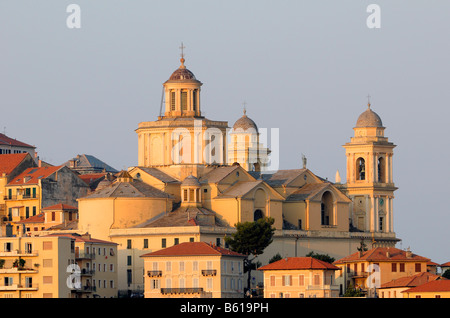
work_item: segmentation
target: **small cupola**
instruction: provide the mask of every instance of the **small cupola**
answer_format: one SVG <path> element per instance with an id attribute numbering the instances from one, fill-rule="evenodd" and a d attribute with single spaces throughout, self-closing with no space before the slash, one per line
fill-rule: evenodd
<path id="1" fill-rule="evenodd" d="M 195 206 L 197 207 L 201 206 L 201 190 L 200 192 L 201 185 L 198 179 L 194 175 L 190 175 L 185 178 L 181 184 L 181 206 Z"/>

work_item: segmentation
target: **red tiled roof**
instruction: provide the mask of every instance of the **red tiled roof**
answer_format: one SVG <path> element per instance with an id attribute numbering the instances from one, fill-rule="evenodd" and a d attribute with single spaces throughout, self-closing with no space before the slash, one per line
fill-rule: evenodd
<path id="1" fill-rule="evenodd" d="M 245 255 L 238 253 L 232 251 L 224 248 L 203 242 L 187 242 L 185 243 L 178 244 L 171 247 L 159 250 L 154 252 L 141 255 L 141 257 L 146 257 L 169 256 L 189 256 L 211 255 L 234 256 L 238 256 L 245 257 Z"/>
<path id="2" fill-rule="evenodd" d="M 9 182 L 8 185 L 20 185 L 33 184 L 37 184 L 40 179 L 46 178 L 63 167 L 64 166 L 47 166 L 43 167 L 39 167 L 29 168 Z"/>
<path id="3" fill-rule="evenodd" d="M 450 262 L 447 262 L 442 264 L 439 266 L 450 267 Z"/>
<path id="4" fill-rule="evenodd" d="M 27 153 L 22 153 L 18 154 L 4 154 L 0 155 L 0 174 L 4 173 L 9 174 L 24 160 L 27 155 L 30 155 Z"/>
<path id="5" fill-rule="evenodd" d="M 450 292 L 450 280 L 446 279 L 441 279 L 439 280 L 434 280 L 416 287 L 411 288 L 404 291 L 403 292 L 403 293 L 416 292 Z"/>
<path id="6" fill-rule="evenodd" d="M 307 270 L 311 269 L 328 270 L 338 270 L 339 268 L 327 262 L 311 257 L 289 257 L 283 259 L 258 268 L 258 270 Z"/>
<path id="7" fill-rule="evenodd" d="M 385 288 L 406 287 L 413 287 L 418 286 L 433 280 L 441 279 L 441 276 L 426 272 L 422 272 L 412 276 L 408 276 L 396 279 L 381 285 L 380 288 Z"/>
<path id="8" fill-rule="evenodd" d="M 59 203 L 61 204 L 58 204 L 46 207 L 41 210 L 78 210 L 78 208 L 70 205 Z"/>
<path id="9" fill-rule="evenodd" d="M 90 184 L 90 183 L 103 177 L 108 173 L 105 172 L 103 173 L 98 173 L 82 174 L 78 175 L 79 178 L 83 180 L 86 184 Z"/>
<path id="10" fill-rule="evenodd" d="M 15 146 L 26 147 L 35 148 L 35 147 L 25 143 L 9 137 L 4 134 L 0 133 L 0 144 L 3 145 L 8 145 Z"/>
<path id="11" fill-rule="evenodd" d="M 33 216 L 32 216 L 28 218 L 17 222 L 18 223 L 44 223 L 45 221 L 45 217 L 44 213 L 40 213 L 40 214 Z"/>
<path id="12" fill-rule="evenodd" d="M 411 253 L 410 257 L 406 256 L 406 251 L 392 247 L 379 247 L 363 252 L 363 256 L 360 256 L 360 252 L 357 252 L 334 262 L 334 264 L 341 264 L 349 262 L 362 261 L 401 261 L 422 261 L 426 262 L 430 261 L 430 259 Z"/>

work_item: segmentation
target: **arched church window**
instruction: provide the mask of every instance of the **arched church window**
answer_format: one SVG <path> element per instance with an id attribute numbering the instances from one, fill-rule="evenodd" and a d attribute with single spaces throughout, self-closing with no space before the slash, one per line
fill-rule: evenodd
<path id="1" fill-rule="evenodd" d="M 385 182 L 385 161 L 383 157 L 379 157 L 381 158 L 378 158 L 378 182 Z"/>
<path id="2" fill-rule="evenodd" d="M 333 223 L 332 216 L 333 218 L 333 198 L 330 192 L 326 191 L 323 195 L 322 197 L 321 204 L 321 225 L 332 225 Z"/>
<path id="3" fill-rule="evenodd" d="M 362 158 L 358 158 L 356 163 L 357 175 L 357 180 L 365 180 L 365 160 Z"/>
<path id="4" fill-rule="evenodd" d="M 256 211 L 255 209 L 254 216 L 254 221 L 256 221 L 262 218 L 263 217 L 263 213 L 262 210 L 258 209 Z"/>

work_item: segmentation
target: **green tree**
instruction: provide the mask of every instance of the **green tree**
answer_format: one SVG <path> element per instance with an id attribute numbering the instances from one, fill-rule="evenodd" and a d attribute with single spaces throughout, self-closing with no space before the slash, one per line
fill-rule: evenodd
<path id="1" fill-rule="evenodd" d="M 278 253 L 272 257 L 269 261 L 269 264 L 280 260 L 282 259 L 282 255 L 281 257 L 280 253 Z"/>
<path id="2" fill-rule="evenodd" d="M 362 295 L 359 289 L 355 289 L 352 285 L 349 285 L 343 297 L 361 297 Z"/>
<path id="3" fill-rule="evenodd" d="M 261 218 L 253 222 L 245 222 L 236 224 L 236 232 L 230 237 L 225 237 L 225 242 L 229 245 L 231 250 L 248 256 L 244 262 L 244 272 L 248 273 L 248 286 L 250 289 L 251 275 L 251 270 L 256 269 L 256 265 L 254 261 L 257 256 L 262 254 L 265 248 L 271 244 L 273 240 L 273 236 L 275 229 L 271 226 L 275 223 L 273 218 Z M 253 257 L 249 258 L 251 254 Z"/>
<path id="4" fill-rule="evenodd" d="M 332 257 L 331 257 L 327 254 L 321 254 L 315 253 L 312 251 L 305 256 L 307 257 L 313 257 L 313 258 L 321 260 L 330 263 L 332 263 L 336 260 Z"/>

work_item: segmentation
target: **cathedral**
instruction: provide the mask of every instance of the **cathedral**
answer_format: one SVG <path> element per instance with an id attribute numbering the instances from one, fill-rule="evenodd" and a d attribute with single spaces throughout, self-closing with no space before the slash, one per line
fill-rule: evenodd
<path id="1" fill-rule="evenodd" d="M 261 141 L 257 124 L 244 112 L 230 129 L 228 122 L 208 119 L 202 115 L 201 91 L 202 84 L 186 66 L 182 53 L 181 64 L 164 83 L 164 109 L 156 120 L 139 123 L 136 130 L 138 145 L 138 165 L 118 174 L 116 180 L 106 180 L 92 193 L 79 199 L 79 231 L 88 232 L 94 237 L 118 243 L 119 263 L 119 289 L 143 290 L 143 262 L 140 255 L 185 242 L 201 241 L 223 246 L 225 237 L 234 233 L 236 223 L 258 220 L 263 217 L 274 218 L 275 233 L 273 242 L 257 260 L 264 266 L 277 253 L 283 257 L 303 256 L 312 251 L 339 259 L 355 252 L 363 240 L 368 247 L 393 246 L 400 240 L 395 235 L 393 221 L 393 194 L 396 189 L 393 179 L 393 145 L 385 136 L 382 122 L 369 103 L 367 109 L 357 118 L 353 136 L 344 146 L 347 159 L 346 183 L 327 181 L 306 168 L 271 171 L 266 168 L 270 165 L 270 150 Z M 252 284 L 256 285 L 263 280 L 255 270 Z"/>

